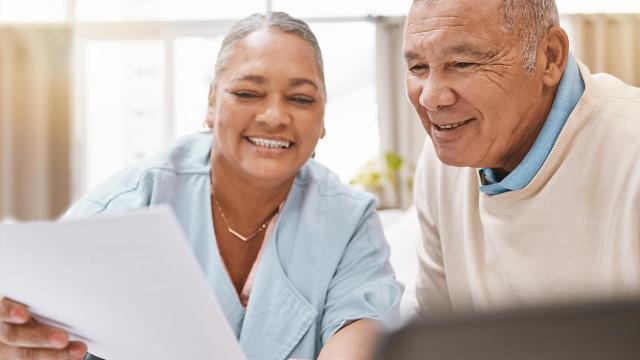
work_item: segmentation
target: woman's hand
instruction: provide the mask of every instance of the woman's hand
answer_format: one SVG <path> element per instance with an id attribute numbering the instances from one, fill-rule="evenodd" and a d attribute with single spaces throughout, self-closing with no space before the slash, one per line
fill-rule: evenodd
<path id="1" fill-rule="evenodd" d="M 72 360 L 79 360 L 83 359 L 87 351 L 86 345 L 80 342 L 71 342 L 67 333 L 62 330 L 39 324 L 33 319 L 25 306 L 0 296 L 0 360 L 10 359 L 45 360 Z"/>

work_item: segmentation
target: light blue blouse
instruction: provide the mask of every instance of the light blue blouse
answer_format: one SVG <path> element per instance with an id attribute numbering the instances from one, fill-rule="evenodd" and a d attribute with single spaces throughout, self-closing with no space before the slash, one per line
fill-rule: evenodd
<path id="1" fill-rule="evenodd" d="M 300 170 L 286 200 L 279 220 L 263 252 L 246 310 L 242 305 L 220 258 L 213 229 L 210 198 L 210 165 L 211 133 L 200 133 L 183 138 L 166 151 L 153 158 L 124 170 L 88 194 L 69 209 L 64 218 L 86 217 L 102 213 L 121 213 L 131 209 L 167 204 L 172 207 L 201 266 L 206 278 L 217 298 L 248 359 L 316 358 L 323 344 L 339 329 L 351 320 L 369 318 L 386 322 L 395 318 L 403 287 L 395 278 L 388 261 L 389 252 L 375 208 L 374 197 L 341 184 L 337 176 L 312 159 Z"/>

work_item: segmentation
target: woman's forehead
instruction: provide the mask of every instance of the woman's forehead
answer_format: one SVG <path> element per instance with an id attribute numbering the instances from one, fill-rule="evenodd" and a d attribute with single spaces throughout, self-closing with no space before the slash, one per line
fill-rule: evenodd
<path id="1" fill-rule="evenodd" d="M 315 53 L 312 47 L 307 42 L 296 35 L 274 30 L 261 29 L 247 36 L 236 45 L 227 64 L 225 72 L 231 71 L 230 78 L 236 78 L 243 73 L 258 73 L 275 71 L 285 72 L 294 77 L 303 73 L 307 77 L 320 75 L 316 65 Z"/>

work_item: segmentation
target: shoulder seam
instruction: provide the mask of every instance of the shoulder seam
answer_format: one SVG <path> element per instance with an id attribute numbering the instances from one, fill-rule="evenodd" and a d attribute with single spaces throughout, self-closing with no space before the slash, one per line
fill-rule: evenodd
<path id="1" fill-rule="evenodd" d="M 178 176 L 176 169 L 160 166 L 154 166 L 146 169 L 140 173 L 138 177 L 133 186 L 125 190 L 119 192 L 109 197 L 108 201 L 100 201 L 93 198 L 88 197 L 83 200 L 85 200 L 93 202 L 102 206 L 98 212 L 104 211 L 109 205 L 113 201 L 117 198 L 125 194 L 130 193 L 138 189 L 140 185 L 142 178 L 150 172 L 154 170 L 159 170 L 172 172 Z"/>

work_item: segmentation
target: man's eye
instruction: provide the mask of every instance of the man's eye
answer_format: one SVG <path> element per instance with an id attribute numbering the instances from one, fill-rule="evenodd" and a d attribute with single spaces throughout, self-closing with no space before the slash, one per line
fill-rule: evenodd
<path id="1" fill-rule="evenodd" d="M 409 68 L 410 72 L 414 73 L 415 74 L 423 73 L 429 69 L 428 65 L 424 64 L 416 64 L 418 65 L 414 65 Z"/>
<path id="2" fill-rule="evenodd" d="M 453 64 L 453 67 L 457 68 L 462 69 L 470 67 L 474 65 L 474 63 L 466 62 L 457 62 Z"/>
<path id="3" fill-rule="evenodd" d="M 303 105 L 309 105 L 314 103 L 317 101 L 313 98 L 312 98 L 305 96 L 294 96 L 289 99 L 294 102 Z"/>

